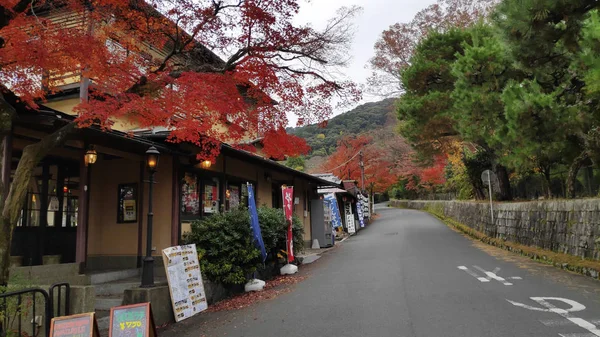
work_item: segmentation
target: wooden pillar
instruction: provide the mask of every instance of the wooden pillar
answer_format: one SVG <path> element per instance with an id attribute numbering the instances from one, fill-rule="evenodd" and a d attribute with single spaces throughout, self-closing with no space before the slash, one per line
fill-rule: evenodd
<path id="1" fill-rule="evenodd" d="M 137 256 L 137 267 L 140 268 L 142 267 L 143 251 L 143 238 L 144 218 L 145 220 L 144 211 L 144 199 L 145 183 L 144 179 L 145 169 L 145 162 L 142 160 L 140 163 L 139 184 L 138 205 L 138 221 Z"/>
<path id="2" fill-rule="evenodd" d="M 65 186 L 65 166 L 61 165 L 57 165 L 57 175 L 56 192 L 56 196 L 58 200 L 58 210 L 54 212 L 54 218 L 53 222 L 55 227 L 62 227 L 62 223 L 64 203 L 64 198 L 65 194 L 63 188 Z M 66 227 L 70 227 L 70 223 L 66 223 Z"/>
<path id="3" fill-rule="evenodd" d="M 223 157 L 223 171 L 221 177 L 221 191 L 220 191 L 222 202 L 222 208 L 225 212 L 227 209 L 227 200 L 226 195 L 227 187 L 226 162 L 226 158 L 224 154 Z"/>
<path id="4" fill-rule="evenodd" d="M 5 199 L 9 192 L 10 186 L 11 171 L 12 161 L 12 131 L 4 137 L 2 144 L 2 156 L 0 160 L 2 160 L 2 168 L 1 177 L 3 186 L 2 193 L 2 200 L 6 200 Z"/>
<path id="5" fill-rule="evenodd" d="M 181 232 L 180 231 L 181 224 L 180 221 L 180 201 L 181 197 L 180 188 L 180 176 L 179 159 L 177 156 L 173 156 L 172 183 L 172 208 L 171 231 L 171 245 L 175 246 L 179 244 Z"/>
<path id="6" fill-rule="evenodd" d="M 89 144 L 85 144 L 80 157 L 80 168 L 79 175 L 80 181 L 79 186 L 80 190 L 78 202 L 78 214 L 76 236 L 76 261 L 79 265 L 79 273 L 83 274 L 85 271 L 87 259 L 87 249 L 88 227 L 89 200 L 90 192 L 90 179 L 91 165 L 85 165 L 85 152 Z"/>

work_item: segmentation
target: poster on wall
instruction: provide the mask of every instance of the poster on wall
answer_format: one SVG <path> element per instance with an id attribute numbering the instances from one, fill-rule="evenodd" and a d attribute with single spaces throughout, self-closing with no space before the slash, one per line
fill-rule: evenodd
<path id="1" fill-rule="evenodd" d="M 118 206 L 117 223 L 129 223 L 137 221 L 137 184 L 133 183 L 134 184 L 118 184 Z"/>
<path id="2" fill-rule="evenodd" d="M 352 213 L 351 203 L 347 202 L 344 206 L 344 210 L 347 230 L 350 235 L 355 234 L 356 230 L 355 227 L 354 216 Z"/>
<path id="3" fill-rule="evenodd" d="M 163 250 L 163 260 L 166 272 L 176 323 L 207 309 L 207 304 L 197 252 L 195 244 L 189 245 L 170 247 Z"/>

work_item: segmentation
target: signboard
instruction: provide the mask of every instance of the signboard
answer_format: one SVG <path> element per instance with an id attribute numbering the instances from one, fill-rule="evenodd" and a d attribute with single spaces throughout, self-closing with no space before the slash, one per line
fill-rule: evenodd
<path id="1" fill-rule="evenodd" d="M 49 337 L 99 337 L 99 333 L 97 324 L 94 313 L 86 313 L 60 317 L 53 318 L 51 321 L 50 332 Z"/>
<path id="2" fill-rule="evenodd" d="M 354 216 L 352 213 L 351 203 L 347 201 L 344 205 L 344 210 L 347 230 L 350 235 L 355 234 L 356 230 L 355 227 Z"/>
<path id="3" fill-rule="evenodd" d="M 163 261 L 165 266 L 172 303 L 176 322 L 186 319 L 208 308 L 205 294 L 197 252 L 195 244 L 189 245 L 170 247 L 163 250 Z"/>
<path id="4" fill-rule="evenodd" d="M 131 305 L 119 306 L 111 308 L 110 314 L 109 337 L 157 337 L 156 330 L 149 302 Z"/>

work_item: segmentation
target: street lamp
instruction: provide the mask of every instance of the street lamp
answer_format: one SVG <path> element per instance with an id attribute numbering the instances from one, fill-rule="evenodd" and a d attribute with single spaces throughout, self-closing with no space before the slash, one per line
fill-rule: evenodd
<path id="1" fill-rule="evenodd" d="M 153 195 L 154 175 L 157 170 L 160 154 L 158 150 L 152 145 L 146 152 L 146 165 L 149 171 L 149 196 L 148 203 L 147 226 L 147 232 L 146 255 L 143 261 L 142 282 L 140 287 L 154 287 L 154 259 L 152 256 L 152 230 L 153 212 L 152 208 L 153 200 Z"/>

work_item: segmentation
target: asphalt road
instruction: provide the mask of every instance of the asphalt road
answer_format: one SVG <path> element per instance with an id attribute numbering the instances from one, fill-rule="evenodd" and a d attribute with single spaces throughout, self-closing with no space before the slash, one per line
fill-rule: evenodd
<path id="1" fill-rule="evenodd" d="M 522 257 L 475 242 L 452 230 L 430 215 L 417 211 L 378 208 L 380 219 L 316 262 L 310 271 L 310 278 L 296 285 L 292 292 L 221 317 L 222 325 L 206 322 L 194 329 L 181 330 L 178 336 L 327 336 L 454 336 L 458 337 L 505 336 L 543 336 L 586 337 L 600 336 L 600 330 L 594 324 L 600 324 L 600 282 L 540 264 Z"/>

